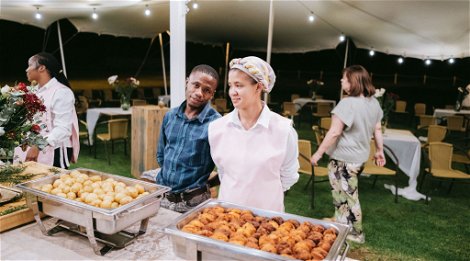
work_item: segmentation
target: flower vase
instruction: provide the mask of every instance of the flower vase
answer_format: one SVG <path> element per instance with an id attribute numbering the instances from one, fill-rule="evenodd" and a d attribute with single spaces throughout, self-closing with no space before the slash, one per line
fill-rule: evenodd
<path id="1" fill-rule="evenodd" d="M 315 100 L 316 98 L 316 92 L 313 91 L 312 94 L 312 100 Z"/>
<path id="2" fill-rule="evenodd" d="M 125 110 L 129 110 L 130 106 L 130 97 L 129 97 L 125 95 L 121 95 L 121 97 L 120 101 L 121 105 L 120 104 L 121 109 Z"/>

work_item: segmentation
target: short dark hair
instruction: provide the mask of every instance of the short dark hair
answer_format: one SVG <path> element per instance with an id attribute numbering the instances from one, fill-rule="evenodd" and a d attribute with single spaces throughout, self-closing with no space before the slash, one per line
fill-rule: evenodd
<path id="1" fill-rule="evenodd" d="M 359 65 L 353 65 L 344 69 L 343 72 L 348 80 L 350 84 L 350 91 L 349 96 L 360 96 L 362 93 L 366 97 L 372 97 L 375 93 L 375 88 L 372 83 L 372 80 L 367 70 L 363 66 Z"/>
<path id="2" fill-rule="evenodd" d="M 190 74 L 192 74 L 196 72 L 199 72 L 204 73 L 211 76 L 212 77 L 216 80 L 216 87 L 218 84 L 219 80 L 219 76 L 216 70 L 212 67 L 208 65 L 204 64 L 200 64 L 200 65 L 195 66 L 192 70 Z"/>

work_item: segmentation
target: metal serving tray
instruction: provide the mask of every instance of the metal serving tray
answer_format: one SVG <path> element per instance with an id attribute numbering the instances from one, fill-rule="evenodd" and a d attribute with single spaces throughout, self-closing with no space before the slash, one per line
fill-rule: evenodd
<path id="1" fill-rule="evenodd" d="M 325 259 L 326 260 L 336 260 L 342 249 L 344 249 L 341 254 L 342 260 L 346 257 L 349 247 L 345 240 L 351 228 L 347 225 L 315 219 L 300 216 L 296 215 L 265 210 L 238 205 L 218 200 L 210 199 L 197 207 L 179 217 L 166 227 L 163 231 L 171 238 L 175 254 L 184 259 L 197 260 L 225 260 L 229 259 L 242 260 L 292 260 L 291 258 L 229 243 L 207 237 L 181 231 L 182 227 L 197 217 L 201 210 L 208 207 L 213 207 L 218 205 L 225 208 L 235 208 L 252 211 L 256 215 L 270 218 L 273 217 L 281 217 L 284 219 L 293 219 L 302 222 L 307 221 L 313 224 L 321 225 L 327 229 L 333 227 L 338 231 L 337 237 Z"/>
<path id="2" fill-rule="evenodd" d="M 36 220 L 45 236 L 51 234 L 44 226 L 39 216 L 40 212 L 67 222 L 86 228 L 87 235 L 96 253 L 104 254 L 98 248 L 94 236 L 94 232 L 106 234 L 115 234 L 136 223 L 141 221 L 141 225 L 139 235 L 145 233 L 149 218 L 158 212 L 163 194 L 171 189 L 170 188 L 147 182 L 105 173 L 88 169 L 79 168 L 78 171 L 88 175 L 98 175 L 104 178 L 112 178 L 117 181 L 122 182 L 129 186 L 137 184 L 142 185 L 149 194 L 122 206 L 114 209 L 107 209 L 96 207 L 80 202 L 61 197 L 33 188 L 33 186 L 49 184 L 60 178 L 60 175 L 54 175 L 16 185 L 27 194 L 27 204 L 33 211 Z"/>

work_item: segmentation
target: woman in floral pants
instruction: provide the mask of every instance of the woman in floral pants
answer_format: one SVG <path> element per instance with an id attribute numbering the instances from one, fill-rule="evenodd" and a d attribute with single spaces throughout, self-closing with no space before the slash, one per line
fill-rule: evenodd
<path id="1" fill-rule="evenodd" d="M 351 224 L 353 229 L 347 239 L 359 243 L 365 243 L 365 238 L 362 227 L 362 213 L 358 193 L 358 178 L 369 155 L 371 139 L 374 135 L 376 148 L 375 163 L 379 166 L 385 165 L 385 159 L 383 149 L 383 141 L 381 129 L 381 120 L 383 113 L 378 101 L 373 97 L 375 90 L 368 73 L 362 66 L 354 65 L 343 70 L 343 77 L 341 81 L 342 88 L 349 96 L 339 102 L 332 112 L 332 125 L 318 149 L 311 158 L 312 164 L 316 165 L 325 152 L 330 156 L 329 168 L 329 178 L 332 189 L 333 202 L 335 207 L 335 220 L 340 223 Z"/>

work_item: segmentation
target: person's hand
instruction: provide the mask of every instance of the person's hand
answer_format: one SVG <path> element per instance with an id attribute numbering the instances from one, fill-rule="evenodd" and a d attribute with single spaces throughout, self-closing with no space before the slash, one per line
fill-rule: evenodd
<path id="1" fill-rule="evenodd" d="M 39 153 L 39 150 L 37 146 L 31 146 L 26 155 L 26 157 L 25 161 L 33 161 L 37 162 L 38 157 Z"/>
<path id="2" fill-rule="evenodd" d="M 376 152 L 374 156 L 374 161 L 377 166 L 382 167 L 386 164 L 386 161 L 383 151 L 381 152 Z"/>
<path id="3" fill-rule="evenodd" d="M 318 161 L 322 158 L 322 154 L 321 154 L 317 152 L 313 154 L 310 160 L 313 165 L 318 166 Z"/>

